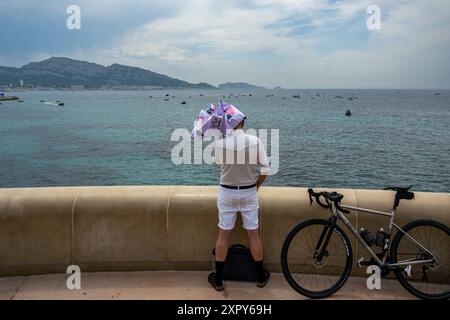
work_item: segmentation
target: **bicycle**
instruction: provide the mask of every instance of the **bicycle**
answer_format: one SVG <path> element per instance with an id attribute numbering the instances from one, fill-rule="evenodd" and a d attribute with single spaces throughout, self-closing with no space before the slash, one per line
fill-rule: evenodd
<path id="1" fill-rule="evenodd" d="M 357 239 L 371 256 L 371 261 L 366 261 L 362 258 L 358 260 L 358 267 L 367 267 L 371 265 L 377 265 L 385 276 L 392 270 L 400 283 L 408 292 L 421 299 L 449 299 L 450 295 L 449 248 L 449 227 L 439 222 L 431 220 L 416 220 L 407 224 L 402 228 L 395 223 L 396 210 L 401 200 L 409 200 L 414 199 L 414 193 L 409 191 L 412 186 L 397 186 L 383 189 L 396 191 L 392 212 L 385 212 L 341 204 L 344 195 L 334 192 L 314 192 L 312 188 L 308 190 L 311 206 L 314 198 L 321 207 L 329 209 L 331 214 L 330 220 L 320 219 L 312 219 L 301 222 L 290 231 L 283 244 L 281 255 L 281 264 L 283 273 L 290 286 L 299 293 L 310 298 L 316 299 L 328 297 L 336 292 L 344 285 L 351 273 L 353 262 L 353 254 L 351 244 L 346 234 L 336 222 L 341 221 Z M 390 217 L 388 230 L 380 229 L 374 237 L 367 229 L 362 229 L 359 233 L 346 216 L 351 211 Z M 380 247 L 381 253 L 375 253 L 372 246 Z M 391 243 L 391 235 L 394 227 L 397 231 Z M 326 202 L 320 201 L 322 196 Z"/>

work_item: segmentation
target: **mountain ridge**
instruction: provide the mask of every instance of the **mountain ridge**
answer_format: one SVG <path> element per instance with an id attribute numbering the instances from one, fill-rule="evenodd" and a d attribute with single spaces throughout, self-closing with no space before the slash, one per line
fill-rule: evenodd
<path id="1" fill-rule="evenodd" d="M 74 85 L 83 86 L 87 88 L 116 87 L 120 86 L 125 87 L 129 86 L 148 87 L 175 88 L 193 88 L 212 89 L 216 87 L 202 82 L 195 84 L 138 67 L 128 66 L 115 63 L 109 66 L 105 66 L 87 61 L 76 60 L 65 57 L 52 57 L 45 60 L 35 62 L 31 62 L 19 68 L 0 66 L 0 85 L 6 85 L 13 84 L 18 85 L 21 80 L 26 84 L 32 84 L 33 86 L 52 87 L 70 87 Z"/>
<path id="2" fill-rule="evenodd" d="M 261 86 L 259 86 L 244 82 L 227 82 L 225 83 L 219 84 L 218 87 L 220 89 L 250 89 L 263 90 L 267 90 L 268 88 Z"/>

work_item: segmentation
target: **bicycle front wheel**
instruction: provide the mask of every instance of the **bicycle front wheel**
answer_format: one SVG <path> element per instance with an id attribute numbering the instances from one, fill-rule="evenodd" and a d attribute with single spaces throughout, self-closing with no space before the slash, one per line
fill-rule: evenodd
<path id="1" fill-rule="evenodd" d="M 331 222 L 326 220 L 318 219 L 312 219 L 300 223 L 289 233 L 284 242 L 281 255 L 281 264 L 283 273 L 287 281 L 294 290 L 303 295 L 315 299 L 327 297 L 339 290 L 344 285 L 350 274 L 352 266 L 352 250 L 351 245 L 347 237 L 340 227 L 335 225 L 331 231 L 332 232 L 327 246 L 323 249 L 321 255 L 317 250 L 323 241 L 325 233 L 331 228 Z"/>
<path id="2" fill-rule="evenodd" d="M 432 220 L 418 220 L 410 223 L 403 227 L 404 232 L 398 231 L 392 243 L 391 254 L 394 263 L 407 263 L 402 268 L 395 271 L 397 278 L 405 289 L 417 297 L 423 299 L 450 299 L 450 247 L 449 228 L 443 224 Z M 421 260 L 433 260 L 432 262 L 421 264 L 414 264 L 408 265 L 408 261 L 419 261 Z"/>

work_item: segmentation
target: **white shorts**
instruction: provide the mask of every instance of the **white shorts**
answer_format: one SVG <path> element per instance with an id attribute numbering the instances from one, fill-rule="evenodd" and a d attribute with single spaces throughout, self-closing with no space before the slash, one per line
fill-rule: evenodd
<path id="1" fill-rule="evenodd" d="M 243 228 L 247 230 L 256 230 L 259 226 L 259 201 L 256 187 L 249 189 L 237 190 L 233 189 L 229 189 L 219 186 L 219 189 L 217 199 L 217 205 L 219 213 L 219 228 L 223 230 L 231 230 L 234 228 L 237 216 L 237 212 L 240 212 L 243 222 Z"/>

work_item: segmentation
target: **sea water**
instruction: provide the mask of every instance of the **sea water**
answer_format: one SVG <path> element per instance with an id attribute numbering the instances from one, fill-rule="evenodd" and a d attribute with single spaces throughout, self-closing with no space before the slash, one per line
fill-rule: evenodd
<path id="1" fill-rule="evenodd" d="M 267 186 L 287 186 L 378 189 L 393 184 L 414 184 L 414 190 L 441 192 L 450 192 L 450 91 L 440 90 L 275 90 L 267 91 L 173 90 L 151 90 L 145 91 L 36 91 L 9 93 L 20 97 L 24 102 L 3 102 L 0 108 L 0 188 L 19 187 L 117 185 L 217 185 L 219 171 L 216 165 L 175 165 L 171 160 L 171 150 L 178 143 L 171 140 L 171 133 L 178 128 L 191 129 L 196 115 L 211 102 L 216 104 L 220 99 L 238 106 L 247 116 L 246 127 L 257 129 L 279 129 L 279 169 L 277 174 L 268 178 Z M 353 116 L 345 117 L 346 110 L 351 110 Z M 62 107 L 54 104 L 58 100 L 66 104 Z"/>

